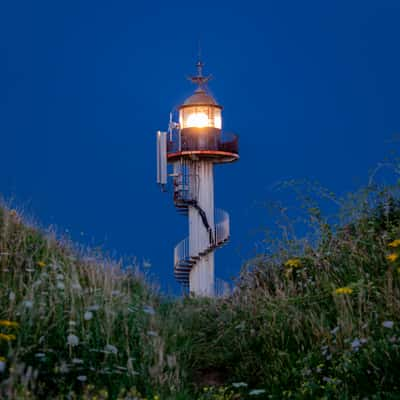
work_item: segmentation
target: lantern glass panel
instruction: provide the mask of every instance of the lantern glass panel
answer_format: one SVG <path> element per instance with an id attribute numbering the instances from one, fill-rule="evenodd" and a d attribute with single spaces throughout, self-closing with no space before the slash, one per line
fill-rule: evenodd
<path id="1" fill-rule="evenodd" d="M 221 111 L 219 108 L 210 106 L 192 106 L 190 107 L 185 107 L 180 110 L 180 123 L 181 129 L 197 127 L 198 128 L 211 127 L 221 129 L 222 125 Z"/>

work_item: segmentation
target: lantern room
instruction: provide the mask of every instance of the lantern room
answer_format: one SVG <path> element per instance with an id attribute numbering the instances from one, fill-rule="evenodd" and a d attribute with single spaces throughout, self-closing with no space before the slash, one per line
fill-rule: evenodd
<path id="1" fill-rule="evenodd" d="M 201 159 L 208 159 L 216 163 L 232 162 L 239 158 L 238 151 L 238 139 L 236 135 L 226 133 L 222 131 L 222 108 L 206 88 L 206 83 L 211 79 L 202 75 L 202 69 L 203 65 L 200 61 L 197 65 L 198 71 L 198 75 L 189 79 L 198 86 L 193 95 L 186 99 L 182 105 L 178 107 L 179 119 L 178 129 L 175 135 L 171 135 L 168 144 L 168 161 L 173 162 L 176 158 L 185 157 Z"/>
<path id="2" fill-rule="evenodd" d="M 221 115 L 222 107 L 218 105 L 212 96 L 206 93 L 203 89 L 199 88 L 191 97 L 189 97 L 179 109 L 179 121 L 181 129 L 194 128 L 215 128 L 221 130 L 222 128 L 222 119 Z"/>

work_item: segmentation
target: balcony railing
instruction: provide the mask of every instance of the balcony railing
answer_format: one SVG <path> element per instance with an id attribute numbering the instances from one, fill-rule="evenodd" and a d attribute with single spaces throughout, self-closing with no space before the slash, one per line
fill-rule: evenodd
<path id="1" fill-rule="evenodd" d="M 169 154 L 184 151 L 221 151 L 235 154 L 239 154 L 238 136 L 232 133 L 219 132 L 216 134 L 211 134 L 203 135 L 199 134 L 195 135 L 193 134 L 187 135 L 182 133 L 182 131 L 174 134 L 168 138 L 167 147 L 167 151 Z"/>

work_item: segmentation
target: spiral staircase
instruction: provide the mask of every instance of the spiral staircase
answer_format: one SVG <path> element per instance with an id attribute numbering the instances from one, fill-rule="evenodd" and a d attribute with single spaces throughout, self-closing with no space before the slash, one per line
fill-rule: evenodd
<path id="1" fill-rule="evenodd" d="M 197 193 L 197 184 L 196 177 L 191 174 L 185 162 L 176 165 L 174 177 L 174 203 L 178 212 L 183 215 L 188 215 L 188 210 L 190 206 L 195 208 L 202 218 L 204 226 L 209 232 L 209 238 L 208 245 L 195 254 L 191 253 L 188 237 L 179 242 L 174 249 L 174 275 L 177 281 L 184 286 L 188 286 L 190 272 L 199 260 L 211 252 L 227 243 L 230 237 L 230 223 L 229 214 L 225 211 L 220 209 L 216 209 L 214 217 L 215 224 L 211 227 L 207 221 L 207 217 L 204 212 L 197 204 L 196 197 L 193 193 Z"/>
<path id="2" fill-rule="evenodd" d="M 189 239 L 188 237 L 179 242 L 174 249 L 174 275 L 177 281 L 185 286 L 189 286 L 189 276 L 191 270 L 201 258 L 217 248 L 221 247 L 229 241 L 230 233 L 230 225 L 229 214 L 225 211 L 217 208 L 215 218 L 216 222 L 211 232 L 209 245 L 196 254 L 190 254 Z M 180 206 L 179 210 L 183 210 Z"/>

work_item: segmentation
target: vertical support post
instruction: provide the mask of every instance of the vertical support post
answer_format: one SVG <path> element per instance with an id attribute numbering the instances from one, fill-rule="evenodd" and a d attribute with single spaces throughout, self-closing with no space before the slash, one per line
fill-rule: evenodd
<path id="1" fill-rule="evenodd" d="M 214 193 L 213 170 L 213 163 L 210 161 L 191 161 L 189 166 L 190 170 L 190 187 L 192 199 L 196 202 L 196 206 L 189 205 L 189 247 L 190 255 L 197 258 L 197 261 L 190 272 L 190 291 L 196 295 L 210 297 L 214 296 L 214 250 L 213 243 L 210 239 L 210 233 L 204 223 L 204 216 L 205 216 L 214 237 Z M 200 213 L 203 212 L 203 217 Z"/>

